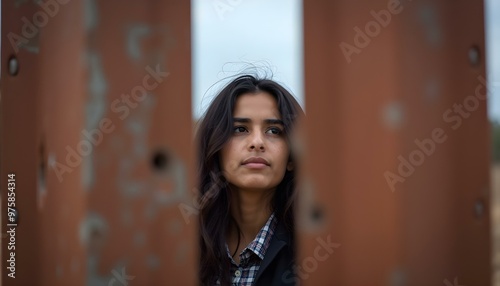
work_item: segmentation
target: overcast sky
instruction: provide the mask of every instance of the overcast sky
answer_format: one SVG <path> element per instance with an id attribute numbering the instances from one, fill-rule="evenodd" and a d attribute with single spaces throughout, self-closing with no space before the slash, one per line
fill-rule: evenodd
<path id="1" fill-rule="evenodd" d="M 208 104 L 224 82 L 220 82 L 224 78 L 236 75 L 241 69 L 247 67 L 249 63 L 254 63 L 268 73 L 272 72 L 273 78 L 281 83 L 291 91 L 303 106 L 302 55 L 302 17 L 301 0 L 192 0 L 193 48 L 193 114 L 195 118 L 199 118 L 206 108 Z M 210 88 L 215 82 L 219 82 L 217 86 Z"/>
<path id="2" fill-rule="evenodd" d="M 216 86 L 209 88 L 215 83 L 226 77 L 235 75 L 242 67 L 244 62 L 252 62 L 257 61 L 258 65 L 265 63 L 273 71 L 275 79 L 285 84 L 299 100 L 303 105 L 302 24 L 301 0 L 192 0 L 193 21 L 193 116 L 198 119 L 214 95 L 220 89 L 222 82 Z M 500 120 L 500 0 L 485 0 L 486 8 L 487 57 L 488 81 L 492 92 L 489 97 L 488 109 L 490 118 Z"/>
<path id="3" fill-rule="evenodd" d="M 488 109 L 490 118 L 500 122 L 500 1 L 496 0 L 486 0 L 485 3 L 486 40 L 487 68 L 487 77 L 491 93 L 488 98 Z"/>

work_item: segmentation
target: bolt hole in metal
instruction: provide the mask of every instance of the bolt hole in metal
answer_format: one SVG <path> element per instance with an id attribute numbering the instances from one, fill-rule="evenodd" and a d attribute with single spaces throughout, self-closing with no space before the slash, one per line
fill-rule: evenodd
<path id="1" fill-rule="evenodd" d="M 8 71 L 11 76 L 15 76 L 18 74 L 19 70 L 19 64 L 18 60 L 15 56 L 11 56 L 8 61 Z"/>
<path id="2" fill-rule="evenodd" d="M 314 204 L 311 209 L 310 216 L 311 221 L 315 223 L 321 223 L 323 219 L 324 215 L 324 213 L 322 209 L 319 205 L 315 204 Z"/>
<path id="3" fill-rule="evenodd" d="M 162 150 L 158 150 L 153 153 L 151 162 L 152 166 L 152 168 L 156 171 L 165 171 L 167 168 L 170 162 L 170 157 L 167 152 L 166 152 Z"/>
<path id="4" fill-rule="evenodd" d="M 468 55 L 469 63 L 473 66 L 478 66 L 481 60 L 481 56 L 480 51 L 478 46 L 474 45 L 473 46 L 469 48 Z"/>

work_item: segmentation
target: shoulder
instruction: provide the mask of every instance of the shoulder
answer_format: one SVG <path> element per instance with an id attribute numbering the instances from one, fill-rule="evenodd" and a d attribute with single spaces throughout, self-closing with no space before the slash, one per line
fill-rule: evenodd
<path id="1" fill-rule="evenodd" d="M 293 235 L 286 227 L 283 223 L 278 222 L 275 232 L 271 240 L 271 243 L 261 264 L 255 285 L 295 285 L 295 249 Z"/>

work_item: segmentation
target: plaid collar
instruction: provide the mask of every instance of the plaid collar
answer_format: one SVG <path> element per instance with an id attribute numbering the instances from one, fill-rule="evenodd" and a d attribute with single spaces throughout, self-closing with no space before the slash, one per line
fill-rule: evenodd
<path id="1" fill-rule="evenodd" d="M 252 252 L 254 254 L 262 260 L 263 260 L 266 252 L 270 244 L 271 239 L 276 229 L 277 221 L 274 211 L 270 216 L 265 225 L 261 229 L 255 238 L 240 254 L 240 265 L 244 267 L 249 261 L 252 256 Z M 231 256 L 227 243 L 226 247 L 228 255 L 231 259 L 231 262 L 236 265 L 236 263 Z"/>

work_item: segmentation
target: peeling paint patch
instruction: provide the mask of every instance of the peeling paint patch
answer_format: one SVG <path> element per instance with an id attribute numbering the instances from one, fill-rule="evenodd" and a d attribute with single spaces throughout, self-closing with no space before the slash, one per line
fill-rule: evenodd
<path id="1" fill-rule="evenodd" d="M 142 165 L 148 153 L 148 147 L 147 136 L 150 128 L 155 100 L 151 94 L 147 94 L 143 101 L 142 100 L 124 120 L 124 134 L 116 134 L 114 141 L 120 145 L 125 142 L 124 135 L 132 139 L 127 139 L 128 146 L 123 148 L 130 148 L 132 152 L 126 151 L 121 155 L 116 179 L 117 189 L 123 197 L 125 203 L 121 211 L 121 216 L 122 224 L 129 227 L 133 225 L 134 218 L 128 202 L 139 197 L 147 196 L 151 192 L 147 178 L 134 176 L 137 167 Z M 151 206 L 145 206 L 146 218 L 153 218 L 155 211 Z M 144 244 L 145 238 L 141 235 L 137 235 L 133 238 L 138 245 Z"/>
<path id="2" fill-rule="evenodd" d="M 86 121 L 85 128 L 88 131 L 99 129 L 98 123 L 104 116 L 106 108 L 106 101 L 107 83 L 104 74 L 100 57 L 97 53 L 89 51 L 87 54 L 87 60 L 89 68 L 89 81 L 88 85 L 89 95 L 85 110 L 86 111 L 85 118 Z M 84 156 L 82 166 L 82 181 L 85 190 L 90 190 L 95 181 L 95 172 L 92 152 L 89 156 Z M 89 140 L 82 135 L 81 140 Z"/>
<path id="3" fill-rule="evenodd" d="M 98 23 L 98 12 L 97 7 L 96 0 L 86 0 L 84 4 L 84 13 L 85 29 L 88 31 L 93 30 L 97 27 Z"/>
<path id="4" fill-rule="evenodd" d="M 21 48 L 31 53 L 35 54 L 39 54 L 40 48 L 39 50 L 39 46 L 32 44 L 31 45 L 31 40 L 29 43 L 25 44 L 22 45 Z"/>
<path id="5" fill-rule="evenodd" d="M 406 281 L 405 272 L 400 269 L 394 269 L 391 274 L 389 278 L 389 284 L 387 285 L 396 286 L 402 286 L 407 285 Z"/>
<path id="6" fill-rule="evenodd" d="M 156 190 L 153 195 L 155 201 L 158 201 L 159 203 L 164 204 L 168 203 L 171 198 L 169 191 L 165 190 Z"/>
<path id="7" fill-rule="evenodd" d="M 87 60 L 88 60 L 90 74 L 89 85 L 89 92 L 90 98 L 87 105 L 86 109 L 87 127 L 96 129 L 99 127 L 98 124 L 104 114 L 106 107 L 105 97 L 107 90 L 107 83 L 104 75 L 102 63 L 100 57 L 96 52 L 90 52 L 86 55 L 88 56 Z"/>
<path id="8" fill-rule="evenodd" d="M 127 119 L 125 124 L 127 129 L 131 134 L 133 139 L 133 145 L 135 158 L 139 159 L 144 158 L 147 154 L 148 147 L 147 140 L 147 135 L 150 129 L 151 118 L 156 104 L 156 101 L 152 95 L 153 94 L 148 93 L 145 99 L 139 105 L 135 112 L 131 113 Z"/>
<path id="9" fill-rule="evenodd" d="M 104 117 L 106 110 L 106 94 L 108 88 L 100 55 L 95 51 L 88 49 L 85 59 L 89 70 L 88 95 L 88 100 L 85 107 L 85 129 L 88 131 L 99 129 L 99 121 Z M 95 173 L 93 152 L 88 156 L 84 156 L 82 164 L 82 180 L 83 186 L 86 191 L 90 190 L 95 182 Z M 84 4 L 84 13 L 85 29 L 89 32 L 96 29 L 98 24 L 98 12 L 97 5 L 95 0 L 86 0 Z M 82 140 L 88 140 L 84 138 L 82 133 Z"/>
<path id="10" fill-rule="evenodd" d="M 51 167 L 55 167 L 56 165 L 56 157 L 54 153 L 50 153 L 48 156 L 48 165 Z"/>
<path id="11" fill-rule="evenodd" d="M 80 224 L 79 233 L 80 242 L 84 247 L 92 252 L 97 251 L 102 247 L 103 243 L 107 236 L 108 230 L 108 226 L 105 220 L 101 216 L 94 212 L 90 212 Z"/>
<path id="12" fill-rule="evenodd" d="M 145 194 L 144 190 L 147 188 L 147 181 L 144 179 L 136 179 L 133 177 L 134 167 L 138 165 L 147 155 L 147 135 L 149 131 L 152 114 L 153 114 L 154 100 L 149 93 L 146 98 L 138 106 L 125 120 L 125 126 L 126 130 L 131 136 L 132 152 L 126 152 L 124 156 L 121 157 L 117 179 L 118 190 L 127 198 L 135 198 Z"/>
<path id="13" fill-rule="evenodd" d="M 387 104 L 384 108 L 382 112 L 383 121 L 386 127 L 396 130 L 401 128 L 403 121 L 403 113 L 401 104 L 397 102 L 394 102 Z"/>
<path id="14" fill-rule="evenodd" d="M 135 198 L 139 197 L 142 193 L 141 190 L 145 188 L 146 185 L 145 182 L 128 181 L 129 182 L 121 184 L 121 189 L 123 194 L 130 198 Z"/>
<path id="15" fill-rule="evenodd" d="M 165 56 L 166 52 L 175 45 L 175 39 L 172 35 L 168 26 L 164 25 L 151 26 L 151 25 L 144 23 L 132 23 L 127 26 L 125 33 L 126 43 L 126 51 L 129 57 L 136 63 L 146 63 L 153 66 L 158 63 L 162 63 L 167 60 Z M 158 46 L 147 50 L 142 49 L 142 45 L 143 41 L 156 38 L 159 42 Z"/>
<path id="16" fill-rule="evenodd" d="M 158 269 L 160 266 L 160 260 L 156 255 L 152 254 L 151 254 L 147 256 L 146 260 L 146 264 L 147 264 L 149 268 L 154 269 Z"/>
<path id="17" fill-rule="evenodd" d="M 87 156 L 83 157 L 82 164 L 82 180 L 84 188 L 87 192 L 91 188 L 95 181 L 95 175 L 92 155 Z"/>
<path id="18" fill-rule="evenodd" d="M 135 24 L 130 27 L 127 32 L 126 40 L 127 52 L 130 57 L 131 58 L 136 61 L 139 61 L 142 57 L 141 44 L 141 40 L 145 37 L 151 34 L 151 29 L 148 25 L 144 24 Z"/>
<path id="19" fill-rule="evenodd" d="M 25 38 L 26 42 L 18 42 L 16 46 L 28 52 L 34 54 L 39 54 L 40 50 L 40 35 L 43 31 L 42 27 L 39 27 L 36 33 L 28 37 L 26 35 Z"/>
<path id="20" fill-rule="evenodd" d="M 98 271 L 100 257 L 96 255 L 90 255 L 88 259 L 87 266 L 87 281 L 86 286 L 107 286 L 117 284 L 117 285 L 120 283 L 113 283 L 112 280 L 116 280 L 116 273 L 122 273 L 122 269 L 125 269 L 126 262 L 122 260 L 115 264 L 115 265 L 107 275 L 100 275 Z"/>
<path id="21" fill-rule="evenodd" d="M 87 266 L 87 286 L 106 286 L 109 281 L 110 281 L 111 277 L 111 275 L 104 276 L 100 276 L 98 273 L 98 265 L 99 257 L 95 255 L 93 255 L 88 257 Z"/>
<path id="22" fill-rule="evenodd" d="M 60 264 L 59 263 L 56 267 L 56 277 L 60 279 L 61 277 L 62 279 L 63 273 L 63 266 Z"/>
<path id="23" fill-rule="evenodd" d="M 423 24 L 424 28 L 425 36 L 428 43 L 435 47 L 441 46 L 443 41 L 443 35 L 440 23 L 439 22 L 438 13 L 436 12 L 436 8 L 431 5 L 433 4 L 422 3 L 419 9 L 419 21 Z"/>
<path id="24" fill-rule="evenodd" d="M 110 282 L 125 266 L 127 264 L 125 260 L 119 260 L 107 275 L 101 275 L 98 270 L 99 268 L 100 254 L 106 239 L 108 231 L 108 226 L 105 220 L 101 216 L 94 212 L 90 212 L 80 224 L 79 233 L 80 240 L 87 250 L 87 278 L 86 285 L 91 286 L 106 286 L 111 285 Z M 73 257 L 71 265 L 72 271 L 79 271 L 80 266 L 77 260 Z"/>
<path id="25" fill-rule="evenodd" d="M 145 214 L 146 218 L 150 219 L 154 218 L 160 209 L 168 207 L 181 201 L 187 192 L 187 176 L 185 167 L 180 159 L 175 157 L 172 152 L 168 152 L 170 155 L 170 162 L 168 166 L 167 172 L 165 172 L 161 179 L 167 181 L 171 180 L 173 188 L 170 192 L 163 190 L 156 190 L 149 194 L 149 203 L 145 210 Z"/>

